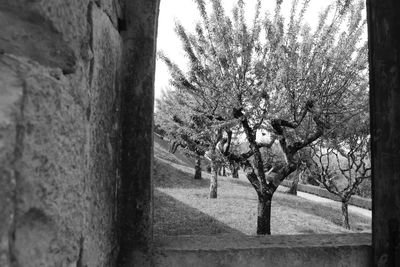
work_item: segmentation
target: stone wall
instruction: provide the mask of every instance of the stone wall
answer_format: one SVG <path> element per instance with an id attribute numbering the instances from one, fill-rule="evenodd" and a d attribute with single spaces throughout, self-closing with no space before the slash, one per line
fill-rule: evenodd
<path id="1" fill-rule="evenodd" d="M 223 235 L 209 236 L 167 236 L 156 238 L 153 259 L 153 266 L 161 267 L 166 266 L 183 267 L 187 266 L 206 267 L 228 266 L 233 267 L 265 267 L 269 266 L 280 267 L 292 267 L 315 266 L 334 267 L 338 266 L 367 267 L 372 266 L 371 234 L 362 234 L 340 234 L 332 235 L 328 234 L 312 235 L 282 235 L 260 236 Z"/>
<path id="2" fill-rule="evenodd" d="M 322 187 L 315 186 L 308 184 L 298 184 L 297 190 L 303 192 L 316 195 L 321 197 L 330 199 L 336 201 L 341 202 L 341 201 L 340 197 L 334 194 L 329 192 L 329 191 Z M 366 209 L 371 210 L 372 206 L 372 199 L 365 198 L 358 196 L 354 195 L 349 199 L 349 204 L 352 205 Z M 281 186 L 289 187 L 290 188 L 291 187 L 293 182 L 288 180 L 284 180 L 283 182 L 282 180 Z"/>
<path id="3" fill-rule="evenodd" d="M 118 17 L 121 11 L 117 0 L 51 0 L 0 0 L 0 266 L 113 266 L 118 252 L 118 216 L 117 203 L 120 181 L 118 166 L 119 156 L 120 89 L 119 83 L 122 43 L 118 28 Z"/>

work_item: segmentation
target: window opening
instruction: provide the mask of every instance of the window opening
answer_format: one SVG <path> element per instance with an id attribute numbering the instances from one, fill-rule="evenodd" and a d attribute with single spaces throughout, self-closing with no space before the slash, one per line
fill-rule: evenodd
<path id="1" fill-rule="evenodd" d="M 172 2 L 161 1 L 157 47 L 159 51 L 156 73 L 154 192 L 154 235 L 210 234 L 229 233 L 242 235 L 269 234 L 337 233 L 371 231 L 370 193 L 369 117 L 368 102 L 368 68 L 365 6 L 362 1 L 331 1 L 327 3 L 312 1 L 305 5 L 284 0 L 282 5 L 270 7 L 260 1 L 238 1 L 237 6 L 227 1 L 206 1 L 184 2 L 186 12 L 176 13 Z M 362 212 L 351 210 L 350 220 L 346 215 L 349 203 L 363 207 Z M 322 196 L 315 202 L 303 197 L 316 198 L 312 195 Z M 334 198 L 335 204 L 321 203 Z M 175 26 L 171 25 L 174 16 L 178 16 Z M 270 11 L 268 16 L 264 16 L 266 10 Z M 167 12 L 174 14 L 169 19 Z M 285 191 L 298 194 L 293 196 Z"/>

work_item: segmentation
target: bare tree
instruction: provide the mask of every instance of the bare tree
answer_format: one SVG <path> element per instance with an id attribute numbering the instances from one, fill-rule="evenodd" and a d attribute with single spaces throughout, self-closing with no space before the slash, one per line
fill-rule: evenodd
<path id="1" fill-rule="evenodd" d="M 328 143 L 320 142 L 312 147 L 313 155 L 313 160 L 318 167 L 315 172 L 314 179 L 331 193 L 339 197 L 342 204 L 342 224 L 345 228 L 350 229 L 348 210 L 348 204 L 350 199 L 356 192 L 361 183 L 366 179 L 370 179 L 371 175 L 369 140 L 369 134 L 361 134 L 351 136 L 344 141 L 340 142 L 334 140 Z"/>

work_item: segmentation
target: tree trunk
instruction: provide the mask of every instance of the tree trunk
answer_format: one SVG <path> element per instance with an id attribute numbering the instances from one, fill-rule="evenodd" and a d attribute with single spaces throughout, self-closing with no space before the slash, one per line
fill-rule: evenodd
<path id="1" fill-rule="evenodd" d="M 237 166 L 232 165 L 231 168 L 232 178 L 239 178 L 238 171 L 239 168 L 235 167 Z"/>
<path id="2" fill-rule="evenodd" d="M 170 153 L 175 154 L 177 149 L 179 145 L 179 142 L 175 141 L 174 141 L 170 144 L 169 151 Z"/>
<path id="3" fill-rule="evenodd" d="M 302 175 L 303 171 L 299 172 L 299 174 L 295 176 L 294 180 L 293 180 L 290 188 L 287 193 L 289 194 L 296 195 L 297 195 L 298 184 Z"/>
<path id="4" fill-rule="evenodd" d="M 209 164 L 206 168 L 207 173 L 211 173 L 211 167 Z"/>
<path id="5" fill-rule="evenodd" d="M 226 171 L 225 166 L 222 166 L 222 176 L 226 176 Z"/>
<path id="6" fill-rule="evenodd" d="M 215 162 L 213 160 L 211 163 L 211 174 L 212 174 L 210 182 L 210 198 L 217 198 L 217 186 L 218 186 L 217 182 L 218 174 L 218 170 Z"/>
<path id="7" fill-rule="evenodd" d="M 262 195 L 258 197 L 258 208 L 257 229 L 257 234 L 260 235 L 270 235 L 271 233 L 270 229 L 271 217 L 271 205 L 272 195 L 267 194 L 263 196 Z"/>
<path id="8" fill-rule="evenodd" d="M 342 201 L 342 223 L 343 227 L 347 228 L 345 229 L 350 229 L 349 221 L 348 208 L 348 201 Z"/>
<path id="9" fill-rule="evenodd" d="M 195 172 L 194 179 L 202 179 L 201 174 L 201 160 L 200 156 L 196 156 L 195 168 Z"/>

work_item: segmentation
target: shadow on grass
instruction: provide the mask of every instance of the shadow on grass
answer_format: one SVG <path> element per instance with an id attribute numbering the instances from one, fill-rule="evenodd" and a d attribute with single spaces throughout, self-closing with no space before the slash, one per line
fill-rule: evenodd
<path id="1" fill-rule="evenodd" d="M 243 233 L 235 229 L 196 209 L 156 189 L 154 191 L 154 209 L 153 230 L 155 236 L 166 236 L 189 235 L 212 235 L 225 234 L 244 235 Z"/>

